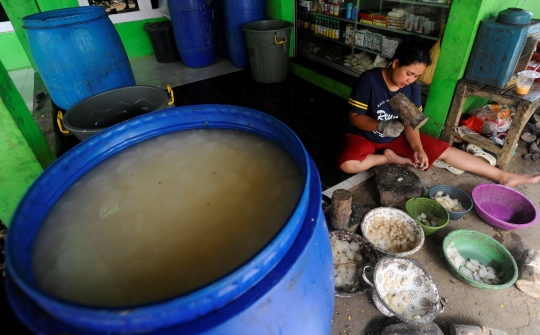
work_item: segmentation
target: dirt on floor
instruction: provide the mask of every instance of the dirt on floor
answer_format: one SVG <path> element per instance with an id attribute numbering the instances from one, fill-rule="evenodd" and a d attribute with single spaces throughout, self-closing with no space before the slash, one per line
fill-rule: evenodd
<path id="1" fill-rule="evenodd" d="M 514 285 L 504 289 L 496 290 L 475 288 L 463 282 L 452 274 L 443 254 L 442 245 L 444 237 L 453 230 L 464 229 L 475 230 L 494 238 L 506 247 L 519 266 L 522 254 L 527 249 L 540 249 L 540 223 L 528 228 L 512 230 L 504 230 L 498 229 L 484 222 L 473 209 L 459 220 L 451 221 L 446 227 L 427 237 L 421 249 L 409 257 L 419 262 L 435 281 L 440 297 L 447 299 L 444 311 L 436 317 L 434 321 L 445 335 L 450 333 L 451 324 L 483 326 L 504 331 L 511 335 L 540 335 L 540 299 L 536 299 L 522 292 Z M 345 335 L 358 334 L 377 335 L 389 323 L 395 322 L 395 318 L 389 318 L 378 311 L 373 302 L 370 291 L 351 297 L 336 297 L 334 310 L 332 335 Z M 473 188 L 480 183 L 492 183 L 491 181 L 466 172 L 460 175 L 453 174 L 444 169 L 434 167 L 425 172 L 412 170 L 418 175 L 425 190 L 425 197 L 431 187 L 440 184 L 454 185 L 470 195 Z M 380 207 L 374 176 L 351 189 L 354 206 L 365 208 Z M 522 159 L 522 155 L 526 153 L 526 144 L 521 142 L 519 147 L 509 166 L 508 171 L 529 174 L 540 174 L 540 162 Z M 513 188 L 527 196 L 540 210 L 540 184 L 534 185 L 521 185 Z"/>

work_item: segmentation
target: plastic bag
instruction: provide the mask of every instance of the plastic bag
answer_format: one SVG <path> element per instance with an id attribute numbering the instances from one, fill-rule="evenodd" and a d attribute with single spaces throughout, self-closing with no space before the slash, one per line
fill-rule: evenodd
<path id="1" fill-rule="evenodd" d="M 481 119 L 484 123 L 482 127 L 482 133 L 486 135 L 490 135 L 494 133 L 498 133 L 507 131 L 510 126 L 511 122 L 511 116 L 513 113 L 513 109 L 505 105 L 495 103 L 491 103 L 486 105 L 479 109 L 473 110 L 470 114 L 475 116 Z"/>
<path id="2" fill-rule="evenodd" d="M 170 12 L 168 6 L 168 0 L 159 0 L 158 4 L 158 8 L 161 14 L 166 17 L 170 20 Z"/>
<path id="3" fill-rule="evenodd" d="M 459 125 L 465 126 L 470 129 L 476 132 L 477 133 L 482 134 L 482 128 L 484 121 L 480 118 L 474 115 L 464 120 L 460 121 Z"/>

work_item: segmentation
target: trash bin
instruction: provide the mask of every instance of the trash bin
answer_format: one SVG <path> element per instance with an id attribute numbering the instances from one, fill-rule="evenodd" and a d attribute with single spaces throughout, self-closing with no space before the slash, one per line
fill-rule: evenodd
<path id="1" fill-rule="evenodd" d="M 157 61 L 163 63 L 168 63 L 182 60 L 181 59 L 176 44 L 171 21 L 161 21 L 163 22 L 147 23 L 144 26 L 144 30 L 148 33 L 154 52 Z"/>
<path id="2" fill-rule="evenodd" d="M 286 79 L 288 71 L 290 36 L 292 26 L 291 22 L 280 20 L 264 20 L 247 23 L 242 26 L 246 39 L 253 79 L 258 82 L 263 83 L 274 83 L 282 81 Z"/>
<path id="3" fill-rule="evenodd" d="M 100 93 L 81 101 L 67 111 L 64 115 L 58 114 L 58 125 L 63 133 L 73 133 L 78 139 L 82 141 L 114 125 L 153 111 L 164 109 L 169 105 L 174 105 L 174 99 L 172 95 L 172 90 L 168 88 L 169 92 L 157 87 L 141 85 L 120 88 Z"/>

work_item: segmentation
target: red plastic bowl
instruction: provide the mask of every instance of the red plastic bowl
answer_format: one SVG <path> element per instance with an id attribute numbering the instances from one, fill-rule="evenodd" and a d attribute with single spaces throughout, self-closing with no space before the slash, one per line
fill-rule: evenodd
<path id="1" fill-rule="evenodd" d="M 472 189 L 472 196 L 477 214 L 487 223 L 497 228 L 508 230 L 530 227 L 536 223 L 538 219 L 538 211 L 532 202 L 525 196 L 519 192 L 511 188 L 502 185 L 494 184 L 481 184 Z"/>

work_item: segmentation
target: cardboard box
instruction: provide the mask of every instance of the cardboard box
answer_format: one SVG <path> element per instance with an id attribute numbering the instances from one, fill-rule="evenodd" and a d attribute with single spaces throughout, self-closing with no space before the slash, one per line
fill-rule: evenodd
<path id="1" fill-rule="evenodd" d="M 306 11 L 311 11 L 312 9 L 312 1 L 308 1 L 300 0 L 299 3 L 299 10 Z"/>

